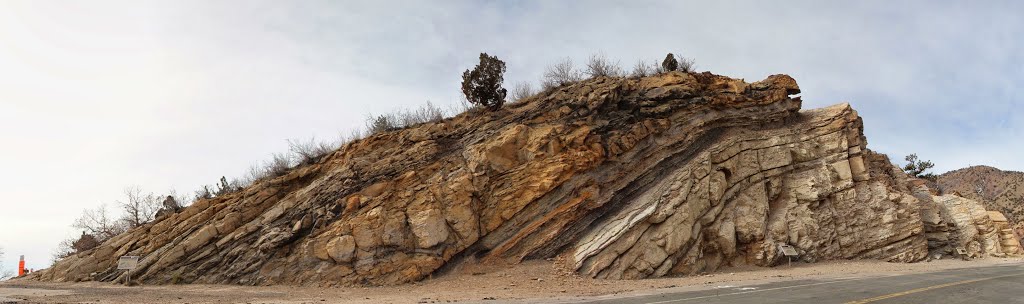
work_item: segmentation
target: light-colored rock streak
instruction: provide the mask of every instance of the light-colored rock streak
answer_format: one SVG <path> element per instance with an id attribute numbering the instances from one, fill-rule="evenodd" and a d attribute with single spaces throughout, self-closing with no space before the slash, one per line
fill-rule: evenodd
<path id="1" fill-rule="evenodd" d="M 583 237 L 589 241 L 577 248 L 574 255 L 576 263 L 576 268 L 580 267 L 582 262 L 599 251 L 604 249 L 614 241 L 620 239 L 620 237 L 637 223 L 644 220 L 657 209 L 657 204 L 649 204 L 645 208 L 633 211 L 627 214 L 623 217 L 615 220 L 602 227 L 593 234 Z"/>

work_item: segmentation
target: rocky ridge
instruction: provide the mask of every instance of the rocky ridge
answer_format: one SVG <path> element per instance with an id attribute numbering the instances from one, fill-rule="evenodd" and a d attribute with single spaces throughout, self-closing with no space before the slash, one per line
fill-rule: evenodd
<path id="1" fill-rule="evenodd" d="M 982 202 L 987 208 L 1004 213 L 1008 219 L 1014 222 L 1018 222 L 1024 218 L 1024 172 L 1010 171 L 1005 171 L 986 166 L 972 166 L 967 168 L 951 171 L 938 176 L 937 183 L 942 190 L 947 193 L 956 193 L 970 199 Z"/>
<path id="2" fill-rule="evenodd" d="M 934 198 L 925 187 L 890 164 L 885 156 L 868 151 L 860 117 L 847 103 L 823 109 L 800 111 L 799 87 L 790 76 L 776 74 L 754 84 L 717 75 L 674 72 L 646 78 L 597 78 L 550 90 L 495 112 L 476 111 L 442 121 L 376 135 L 349 144 L 315 163 L 232 194 L 197 202 L 185 209 L 111 239 L 92 250 L 66 258 L 31 278 L 52 281 L 116 280 L 125 274 L 115 269 L 118 255 L 139 255 L 144 258 L 133 276 L 146 283 L 302 284 L 315 285 L 400 284 L 442 274 L 465 263 L 517 263 L 527 259 L 558 258 L 567 269 L 582 275 L 600 278 L 640 278 L 708 272 L 723 267 L 743 265 L 772 266 L 781 260 L 779 244 L 793 245 L 805 261 L 866 258 L 910 262 L 951 254 L 950 249 L 978 242 L 977 254 L 1003 254 L 998 229 L 985 210 Z M 984 222 L 982 212 L 989 223 L 985 228 L 963 231 L 973 223 Z"/>

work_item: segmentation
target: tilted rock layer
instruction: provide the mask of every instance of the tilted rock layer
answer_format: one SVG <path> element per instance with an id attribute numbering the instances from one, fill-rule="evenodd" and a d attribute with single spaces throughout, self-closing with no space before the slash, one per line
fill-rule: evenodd
<path id="1" fill-rule="evenodd" d="M 804 261 L 863 258 L 910 262 L 924 259 L 930 252 L 921 210 L 938 210 L 934 202 L 917 199 L 905 176 L 884 158 L 867 150 L 859 115 L 846 104 L 800 112 L 799 86 L 791 77 L 777 74 L 755 84 L 716 75 L 673 72 L 648 78 L 599 78 L 550 90 L 495 112 L 475 111 L 439 122 L 376 135 L 349 144 L 313 164 L 296 168 L 286 175 L 258 183 L 239 192 L 197 202 L 188 208 L 109 240 L 93 250 L 74 255 L 32 276 L 44 280 L 115 280 L 124 274 L 115 269 L 117 256 L 138 255 L 143 257 L 133 277 L 148 283 L 183 282 L 245 284 L 399 284 L 441 274 L 463 263 L 515 263 L 526 259 L 557 258 L 578 274 L 602 278 L 641 278 L 712 271 L 724 266 L 749 265 L 771 266 L 781 261 L 780 244 L 794 245 Z"/>

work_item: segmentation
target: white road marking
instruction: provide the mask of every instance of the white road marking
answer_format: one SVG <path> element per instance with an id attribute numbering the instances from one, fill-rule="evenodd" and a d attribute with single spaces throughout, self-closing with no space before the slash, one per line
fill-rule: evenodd
<path id="1" fill-rule="evenodd" d="M 855 278 L 841 279 L 833 281 L 788 286 L 772 288 L 757 290 L 753 290 L 714 295 L 702 296 L 682 299 L 666 300 L 654 302 L 649 302 L 646 304 L 656 304 L 680 302 L 693 300 L 710 298 L 733 295 L 753 293 L 758 292 L 778 290 L 821 285 L 845 282 L 869 279 L 877 279 L 877 277 L 866 277 L 862 278 Z"/>

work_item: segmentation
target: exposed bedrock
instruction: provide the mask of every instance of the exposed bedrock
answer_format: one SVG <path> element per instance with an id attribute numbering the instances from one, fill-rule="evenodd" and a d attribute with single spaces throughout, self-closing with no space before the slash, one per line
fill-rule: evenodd
<path id="1" fill-rule="evenodd" d="M 95 249 L 66 258 L 33 278 L 60 281 L 87 280 L 114 281 L 124 274 L 115 269 L 118 255 L 139 255 L 143 257 L 133 276 L 147 283 L 191 282 L 195 283 L 341 285 L 407 283 L 443 273 L 463 263 L 516 263 L 527 259 L 560 258 L 568 268 L 583 275 L 604 278 L 641 278 L 711 271 L 724 266 L 747 265 L 770 266 L 780 261 L 779 244 L 793 245 L 805 261 L 866 258 L 906 262 L 922 260 L 930 253 L 922 213 L 937 216 L 938 205 L 916 198 L 904 175 L 881 156 L 868 152 L 859 115 L 847 104 L 800 112 L 799 87 L 790 76 L 776 74 L 754 84 L 708 73 L 692 74 L 674 72 L 647 78 L 597 78 L 547 91 L 494 112 L 477 110 L 443 121 L 380 134 L 351 143 L 313 164 L 297 168 L 283 176 L 258 182 L 242 191 L 203 201 L 107 241 Z M 945 227 L 952 218 L 943 217 L 929 227 Z"/>

